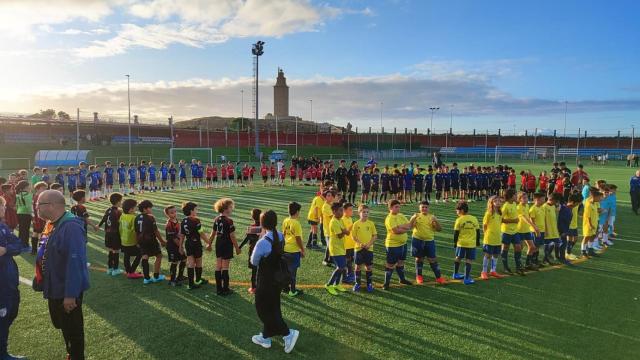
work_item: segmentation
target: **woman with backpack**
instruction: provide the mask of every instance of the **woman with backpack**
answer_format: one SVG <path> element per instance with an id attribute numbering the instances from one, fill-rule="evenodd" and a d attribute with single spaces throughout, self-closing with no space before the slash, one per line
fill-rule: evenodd
<path id="1" fill-rule="evenodd" d="M 260 222 L 265 234 L 256 244 L 251 257 L 251 263 L 258 267 L 257 278 L 257 286 L 255 294 L 255 303 L 258 316 L 264 325 L 261 333 L 252 337 L 252 342 L 265 348 L 271 348 L 271 337 L 279 335 L 283 337 L 285 353 L 289 353 L 293 350 L 299 335 L 299 331 L 289 328 L 282 318 L 280 295 L 282 290 L 290 281 L 286 263 L 282 256 L 284 252 L 284 239 L 283 234 L 276 230 L 278 222 L 276 213 L 272 210 L 268 210 L 260 215 Z"/>

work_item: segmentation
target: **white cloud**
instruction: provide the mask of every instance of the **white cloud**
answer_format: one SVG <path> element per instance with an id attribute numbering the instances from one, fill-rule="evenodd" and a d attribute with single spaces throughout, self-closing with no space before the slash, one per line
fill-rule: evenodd
<path id="1" fill-rule="evenodd" d="M 111 31 L 107 28 L 97 28 L 86 30 L 82 30 L 73 28 L 69 28 L 62 31 L 58 32 L 58 34 L 65 35 L 100 35 L 109 34 Z"/>

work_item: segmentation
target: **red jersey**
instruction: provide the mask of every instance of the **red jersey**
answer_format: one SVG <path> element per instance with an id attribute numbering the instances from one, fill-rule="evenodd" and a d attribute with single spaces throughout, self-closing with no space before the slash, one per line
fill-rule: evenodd
<path id="1" fill-rule="evenodd" d="M 528 191 L 535 191 L 536 187 L 536 177 L 533 175 L 527 175 L 526 178 L 526 187 Z"/>
<path id="2" fill-rule="evenodd" d="M 577 170 L 572 174 L 571 178 L 571 182 L 574 187 L 579 185 L 580 183 L 581 185 L 584 179 L 590 180 L 588 175 L 585 171 L 581 170 Z"/>
<path id="3" fill-rule="evenodd" d="M 563 177 L 562 179 L 561 177 L 556 180 L 555 185 L 554 192 L 556 193 L 563 194 L 564 183 L 563 182 Z"/>
<path id="4" fill-rule="evenodd" d="M 218 175 L 218 169 L 217 167 L 213 167 L 212 170 L 212 177 L 217 177 Z"/>
<path id="5" fill-rule="evenodd" d="M 516 184 L 516 178 L 515 174 L 510 174 L 508 177 L 507 181 L 507 185 L 510 186 L 514 187 Z"/>
<path id="6" fill-rule="evenodd" d="M 206 170 L 206 177 L 208 178 L 212 178 L 214 175 L 214 169 L 211 167 L 207 167 Z"/>
<path id="7" fill-rule="evenodd" d="M 226 179 L 227 177 L 227 170 L 226 166 L 222 165 L 220 171 L 221 171 L 221 175 L 222 179 Z"/>
<path id="8" fill-rule="evenodd" d="M 286 175 L 286 171 L 283 167 L 280 171 L 279 175 L 280 177 L 280 179 L 285 179 Z"/>
<path id="9" fill-rule="evenodd" d="M 254 167 L 251 167 L 250 170 L 250 175 L 252 178 L 256 170 Z"/>
<path id="10" fill-rule="evenodd" d="M 299 170 L 298 168 L 298 179 L 301 180 L 302 180 L 304 175 L 304 172 L 301 167 Z"/>
<path id="11" fill-rule="evenodd" d="M 260 173 L 261 171 L 261 176 L 267 176 L 268 174 L 268 169 L 264 164 L 262 167 L 261 165 Z"/>
<path id="12" fill-rule="evenodd" d="M 272 165 L 270 168 L 270 174 L 271 176 L 275 176 L 276 170 L 275 166 Z"/>
<path id="13" fill-rule="evenodd" d="M 227 173 L 229 176 L 233 176 L 234 174 L 234 166 L 232 165 L 228 165 L 227 168 Z"/>
<path id="14" fill-rule="evenodd" d="M 43 219 L 39 217 L 38 208 L 37 210 L 36 204 L 38 200 L 39 194 L 34 194 L 32 203 L 33 211 L 34 216 L 32 220 L 34 232 L 39 233 L 41 233 L 45 225 L 46 221 Z"/>
<path id="15" fill-rule="evenodd" d="M 290 174 L 290 178 L 291 177 L 295 178 L 296 174 L 296 168 L 295 166 L 291 166 L 289 170 Z"/>
<path id="16" fill-rule="evenodd" d="M 547 190 L 549 178 L 545 176 L 541 175 L 539 178 L 539 184 L 540 190 L 546 191 Z"/>
<path id="17" fill-rule="evenodd" d="M 250 168 L 246 167 L 242 169 L 242 173 L 243 177 L 249 177 L 250 173 Z"/>
<path id="18" fill-rule="evenodd" d="M 6 225 L 12 230 L 15 230 L 18 224 L 18 221 L 16 209 L 16 198 L 15 194 L 4 193 L 2 196 L 5 200 L 6 204 L 5 216 L 4 220 Z"/>

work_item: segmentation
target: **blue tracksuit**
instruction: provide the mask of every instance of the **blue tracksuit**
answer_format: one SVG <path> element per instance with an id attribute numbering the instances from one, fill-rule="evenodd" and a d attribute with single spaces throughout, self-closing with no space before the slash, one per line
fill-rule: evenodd
<path id="1" fill-rule="evenodd" d="M 20 241 L 11 231 L 4 222 L 0 222 L 0 247 L 5 248 L 7 253 L 0 257 L 0 309 L 6 309 L 7 313 L 4 317 L 0 318 L 0 356 L 7 355 L 7 344 L 9 331 L 9 327 L 17 316 L 19 307 L 20 297 L 18 287 L 19 281 L 18 268 L 13 258 L 20 254 L 22 246 Z"/>

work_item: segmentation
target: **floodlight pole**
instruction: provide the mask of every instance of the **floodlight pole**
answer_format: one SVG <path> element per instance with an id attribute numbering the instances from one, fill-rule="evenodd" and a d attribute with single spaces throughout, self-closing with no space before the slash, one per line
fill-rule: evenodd
<path id="1" fill-rule="evenodd" d="M 127 87 L 128 109 L 128 149 L 129 161 L 130 163 L 132 158 L 131 143 L 131 113 L 130 92 L 130 75 L 128 74 L 124 76 L 128 77 L 127 78 Z"/>
<path id="2" fill-rule="evenodd" d="M 252 53 L 255 57 L 256 64 L 255 75 L 255 130 L 255 156 L 258 157 L 260 152 L 259 137 L 258 125 L 259 113 L 259 101 L 258 103 L 259 95 L 259 80 L 259 57 L 264 54 L 263 49 L 264 41 L 259 41 L 252 45 Z"/>
<path id="3" fill-rule="evenodd" d="M 432 149 L 432 145 L 433 127 L 433 122 L 434 112 L 440 109 L 438 108 L 440 107 L 430 107 L 431 113 L 430 129 L 429 134 L 429 150 L 431 153 Z"/>
<path id="4" fill-rule="evenodd" d="M 241 89 L 241 121 L 240 126 L 237 131 L 237 160 L 239 163 L 240 159 L 240 131 L 241 131 L 243 127 L 244 109 L 244 91 L 245 90 Z"/>
<path id="5" fill-rule="evenodd" d="M 76 131 L 76 150 L 79 151 L 80 147 L 80 110 L 81 109 L 77 108 Z"/>

